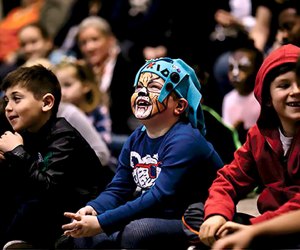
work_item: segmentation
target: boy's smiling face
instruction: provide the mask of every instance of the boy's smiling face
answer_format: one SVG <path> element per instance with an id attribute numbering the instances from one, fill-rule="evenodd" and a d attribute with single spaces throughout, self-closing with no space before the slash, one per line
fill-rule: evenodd
<path id="1" fill-rule="evenodd" d="M 271 104 L 277 113 L 280 120 L 286 136 L 292 136 L 296 129 L 297 125 L 300 120 L 300 86 L 298 82 L 297 84 L 295 72 L 291 71 L 280 75 L 273 80 L 270 86 Z"/>
<path id="2" fill-rule="evenodd" d="M 25 88 L 19 86 L 21 85 L 17 85 L 9 88 L 5 91 L 4 102 L 5 100 L 5 114 L 8 120 L 12 127 L 15 131 L 19 132 L 23 130 L 27 130 L 33 132 L 38 130 L 43 124 L 43 119 L 41 119 L 44 103 L 42 97 L 41 100 L 37 100 L 33 95 L 33 93 L 29 91 Z"/>
<path id="3" fill-rule="evenodd" d="M 161 104 L 158 100 L 161 90 L 164 84 L 164 80 L 157 75 L 149 72 L 143 72 L 140 76 L 138 83 L 133 94 L 131 98 L 131 104 L 132 110 L 136 118 L 140 120 L 148 119 L 154 116 L 159 113 L 163 112 L 167 107 L 167 103 L 168 97 Z"/>

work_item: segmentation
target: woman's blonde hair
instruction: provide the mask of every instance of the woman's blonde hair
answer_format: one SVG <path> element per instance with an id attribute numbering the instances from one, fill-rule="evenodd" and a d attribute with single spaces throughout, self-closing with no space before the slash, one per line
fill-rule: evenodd
<path id="1" fill-rule="evenodd" d="M 78 28 L 78 32 L 77 34 L 81 33 L 81 31 L 87 29 L 85 28 L 94 27 L 99 31 L 106 36 L 113 36 L 113 33 L 110 25 L 105 19 L 98 16 L 90 16 L 86 18 L 79 24 Z"/>

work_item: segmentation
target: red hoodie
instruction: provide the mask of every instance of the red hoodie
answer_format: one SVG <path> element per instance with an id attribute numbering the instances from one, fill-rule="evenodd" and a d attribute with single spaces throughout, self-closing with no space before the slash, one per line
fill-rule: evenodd
<path id="1" fill-rule="evenodd" d="M 262 184 L 264 188 L 260 195 L 257 203 L 258 209 L 261 214 L 258 217 L 251 219 L 251 223 L 257 223 L 271 218 L 283 213 L 300 208 L 300 133 L 295 135 L 286 160 L 283 156 L 283 150 L 279 135 L 278 127 L 269 127 L 264 125 L 264 103 L 262 103 L 262 91 L 265 77 L 270 70 L 284 63 L 296 63 L 300 52 L 300 48 L 293 45 L 285 45 L 271 53 L 266 58 L 257 74 L 255 85 L 254 93 L 262 108 L 260 116 L 256 125 L 249 130 L 245 144 L 236 151 L 232 162 L 218 171 L 217 177 L 210 188 L 209 192 L 209 196 L 205 204 L 205 219 L 210 216 L 218 214 L 223 216 L 229 220 L 232 220 L 236 209 L 237 202 L 248 193 L 254 189 L 257 185 Z M 267 118 L 272 121 L 272 117 Z"/>

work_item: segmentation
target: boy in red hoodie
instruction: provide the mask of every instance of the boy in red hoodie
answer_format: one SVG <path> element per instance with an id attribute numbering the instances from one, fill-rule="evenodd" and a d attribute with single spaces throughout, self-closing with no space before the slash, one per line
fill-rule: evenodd
<path id="1" fill-rule="evenodd" d="M 204 220 L 199 220 L 197 225 L 189 219 L 196 216 L 190 214 L 195 210 L 187 210 L 183 219 L 186 226 L 197 234 L 201 242 L 210 247 L 216 240 L 244 225 L 237 224 L 233 227 L 222 226 L 228 221 L 234 221 L 243 224 L 255 224 L 300 208 L 300 133 L 299 129 L 300 113 L 300 87 L 296 80 L 295 66 L 300 52 L 299 47 L 290 44 L 285 45 L 274 51 L 266 57 L 257 74 L 254 92 L 256 98 L 261 106 L 261 112 L 256 125 L 249 130 L 245 144 L 236 151 L 232 162 L 219 170 L 217 176 L 209 190 L 209 196 L 204 205 Z M 240 199 L 244 197 L 258 185 L 262 188 L 257 204 L 260 215 L 256 217 L 249 216 L 242 216 L 236 212 L 236 205 Z M 284 247 L 297 245 L 297 236 L 288 241 L 283 242 Z M 203 215 L 203 211 L 199 208 L 198 213 L 200 219 Z M 269 248 L 271 241 L 264 241 L 259 244 L 265 243 Z M 279 247 L 277 241 L 275 246 Z M 277 240 L 272 239 L 273 243 Z"/>

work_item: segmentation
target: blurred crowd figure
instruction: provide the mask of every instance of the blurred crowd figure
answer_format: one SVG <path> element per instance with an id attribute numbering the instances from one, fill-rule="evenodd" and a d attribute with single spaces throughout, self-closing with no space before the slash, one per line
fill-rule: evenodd
<path id="1" fill-rule="evenodd" d="M 108 109 L 108 100 L 106 97 L 105 93 L 101 92 L 99 88 L 94 74 L 92 70 L 84 63 L 73 61 L 63 61 L 53 67 L 53 69 L 59 80 L 61 86 L 62 94 L 62 101 L 74 104 L 82 110 L 87 116 L 91 121 L 94 126 L 97 130 L 99 134 L 108 146 L 111 142 L 111 121 Z"/>
<path id="2" fill-rule="evenodd" d="M 228 74 L 229 83 L 235 88 L 224 95 L 222 106 L 222 117 L 224 122 L 229 126 L 233 127 L 238 130 L 240 140 L 245 143 L 246 140 L 246 134 L 251 127 L 255 125 L 260 113 L 260 106 L 254 95 L 254 90 L 255 78 L 259 68 L 263 60 L 263 53 L 260 51 L 251 44 L 247 46 L 245 45 L 234 50 L 228 58 L 229 67 Z"/>
<path id="3" fill-rule="evenodd" d="M 41 10 L 44 0 L 21 0 L 19 5 L 11 9 L 2 19 L 0 23 L 0 30 L 1 34 L 0 43 L 0 63 L 8 63 L 12 60 L 14 60 L 15 52 L 18 50 L 19 46 L 17 35 L 19 30 L 24 26 L 32 22 L 38 21 L 40 18 L 40 14 Z"/>

